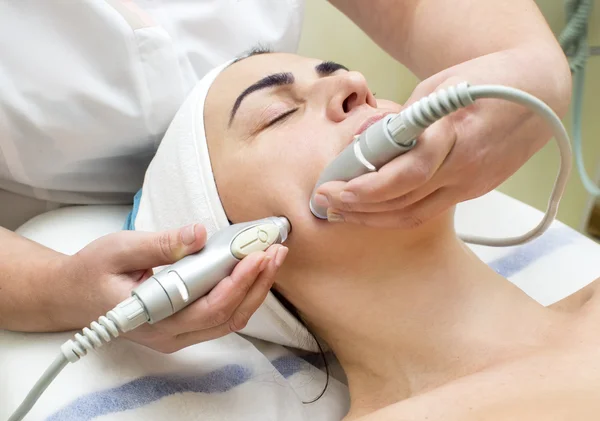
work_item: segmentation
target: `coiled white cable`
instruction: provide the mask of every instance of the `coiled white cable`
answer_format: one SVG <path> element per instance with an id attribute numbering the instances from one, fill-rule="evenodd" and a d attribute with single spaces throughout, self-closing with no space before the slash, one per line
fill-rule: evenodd
<path id="1" fill-rule="evenodd" d="M 434 122 L 451 113 L 472 104 L 478 99 L 491 98 L 502 99 L 523 105 L 543 118 L 551 127 L 560 152 L 560 158 L 559 169 L 544 216 L 537 226 L 526 233 L 518 236 L 506 238 L 489 238 L 480 236 L 460 234 L 460 238 L 467 243 L 497 247 L 502 247 L 519 245 L 537 238 L 547 230 L 555 219 L 560 201 L 564 192 L 572 166 L 572 155 L 571 146 L 568 135 L 560 119 L 548 105 L 534 96 L 523 91 L 513 88 L 500 85 L 480 85 L 470 86 L 465 82 L 433 93 L 408 107 L 388 123 L 388 129 L 390 133 L 399 144 L 408 144 Z"/>
<path id="2" fill-rule="evenodd" d="M 572 166 L 572 150 L 567 132 L 560 119 L 550 107 L 538 98 L 521 90 L 499 85 L 480 85 L 469 87 L 469 92 L 473 100 L 484 98 L 494 98 L 503 99 L 523 105 L 536 113 L 549 123 L 553 131 L 554 137 L 559 149 L 560 156 L 559 169 L 553 186 L 545 213 L 541 221 L 534 228 L 522 235 L 513 237 L 496 239 L 477 236 L 462 235 L 461 238 L 467 243 L 499 247 L 519 245 L 532 240 L 543 234 L 550 226 L 556 217 L 560 201 L 565 190 Z"/>
<path id="3" fill-rule="evenodd" d="M 44 373 L 27 395 L 24 400 L 7 421 L 21 421 L 37 401 L 42 394 L 55 378 L 69 362 L 65 356 L 61 352 Z"/>
<path id="4" fill-rule="evenodd" d="M 94 350 L 109 342 L 114 338 L 119 337 L 119 329 L 116 323 L 109 319 L 105 316 L 101 316 L 98 320 L 91 323 L 89 328 L 87 327 L 82 330 L 82 333 L 78 333 L 74 335 L 74 340 L 70 340 L 66 342 L 60 347 L 63 354 L 70 362 L 74 362 L 86 355 L 88 351 Z"/>
<path id="5" fill-rule="evenodd" d="M 105 316 L 101 316 L 97 322 L 91 322 L 91 329 L 86 327 L 82 331 L 83 335 L 79 333 L 75 334 L 74 339 L 66 342 L 61 346 L 61 352 L 30 391 L 22 403 L 13 414 L 8 421 L 20 421 L 30 410 L 53 380 L 66 366 L 70 362 L 76 362 L 82 357 L 86 355 L 88 351 L 99 348 L 104 342 L 108 343 L 114 338 L 118 337 L 119 333 L 117 325 Z"/>
<path id="6" fill-rule="evenodd" d="M 81 333 L 74 334 L 74 340 L 69 340 L 61 346 L 61 352 L 30 391 L 24 400 L 7 421 L 19 421 L 23 419 L 57 375 L 64 369 L 69 362 L 74 363 L 87 354 L 88 351 L 95 350 L 119 336 L 120 332 L 126 332 L 132 330 L 148 321 L 148 316 L 142 304 L 135 296 L 131 296 L 119 304 L 104 316 L 100 316 L 98 320 L 91 323 L 89 328 L 84 328 Z"/>
<path id="7" fill-rule="evenodd" d="M 412 125 L 418 127 L 422 131 L 440 119 L 449 114 L 474 103 L 474 99 L 471 95 L 471 88 L 465 81 L 463 83 L 437 91 L 421 99 L 404 110 L 402 112 L 406 121 Z M 394 127 L 392 119 L 388 126 L 391 136 L 396 137 L 401 127 Z"/>

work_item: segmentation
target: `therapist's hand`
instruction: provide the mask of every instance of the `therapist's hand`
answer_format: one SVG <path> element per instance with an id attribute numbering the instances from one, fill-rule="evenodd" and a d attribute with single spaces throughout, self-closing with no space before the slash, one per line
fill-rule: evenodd
<path id="1" fill-rule="evenodd" d="M 485 99 L 440 120 L 423 132 L 412 150 L 386 164 L 378 171 L 361 176 L 349 182 L 332 182 L 323 184 L 317 191 L 325 196 L 328 203 L 328 214 L 330 222 L 345 222 L 385 228 L 413 228 L 443 213 L 459 202 L 478 197 L 494 189 L 514 173 L 551 138 L 551 132 L 547 123 L 524 107 L 499 100 Z M 409 105 L 437 90 L 466 81 L 473 84 L 498 83 L 522 89 L 544 100 L 560 115 L 565 114 L 569 101 L 570 79 L 561 80 L 557 75 L 555 85 L 542 85 L 534 76 L 536 72 L 524 73 L 518 62 L 531 63 L 516 54 L 506 53 L 498 57 L 486 56 L 455 66 L 420 83 L 406 103 Z"/>
<path id="2" fill-rule="evenodd" d="M 206 231 L 201 225 L 197 224 L 183 229 L 157 233 L 125 231 L 108 235 L 91 243 L 75 255 L 65 257 L 63 280 L 47 292 L 55 297 L 56 304 L 49 308 L 49 315 L 54 321 L 56 330 L 81 329 L 129 296 L 132 289 L 152 275 L 151 268 L 171 264 L 187 255 L 198 251 L 205 245 Z M 287 248 L 280 245 L 273 245 L 265 252 L 258 252 L 250 255 L 238 263 L 232 274 L 217 285 L 210 293 L 174 315 L 153 325 L 145 324 L 123 336 L 161 352 L 170 353 L 199 342 L 214 339 L 242 329 L 264 300 L 275 279 L 275 274 L 287 255 Z"/>
<path id="3" fill-rule="evenodd" d="M 545 102 L 560 116 L 565 114 L 570 100 L 571 84 L 569 66 L 560 46 L 535 2 L 531 0 L 482 1 L 478 0 L 449 1 L 445 0 L 412 1 L 390 0 L 328 0 L 348 16 L 380 46 L 422 80 L 408 102 L 413 102 L 443 86 L 464 80 L 472 84 L 500 84 L 524 90 Z M 462 201 L 479 196 L 496 187 L 519 168 L 551 138 L 548 126 L 523 108 L 500 100 L 479 100 L 468 110 L 446 117 L 446 121 L 429 128 L 421 138 L 416 148 L 382 168 L 376 173 L 363 176 L 349 183 L 323 185 L 319 191 L 329 196 L 332 215 L 339 214 L 337 220 L 379 227 L 414 227 L 434 217 Z M 339 194 L 345 191 L 356 194 L 356 199 L 343 201 Z"/>

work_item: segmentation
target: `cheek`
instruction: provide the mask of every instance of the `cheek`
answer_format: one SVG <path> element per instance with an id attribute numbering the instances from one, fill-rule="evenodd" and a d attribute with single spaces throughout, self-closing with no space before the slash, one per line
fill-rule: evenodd
<path id="1" fill-rule="evenodd" d="M 286 124 L 264 133 L 247 143 L 240 143 L 220 155 L 213 166 L 221 200 L 229 218 L 233 223 L 276 215 L 287 215 L 290 219 L 299 220 L 310 218 L 310 211 L 308 205 L 310 194 L 322 170 L 340 150 L 340 134 L 336 132 L 334 127 L 305 120 Z"/>
<path id="2" fill-rule="evenodd" d="M 335 156 L 339 149 L 339 135 L 330 127 L 308 122 L 309 123 L 300 125 L 295 129 L 287 130 L 273 144 L 285 151 L 281 157 L 281 163 L 289 172 L 293 169 L 297 183 L 312 187 L 317 180 L 322 170 Z"/>

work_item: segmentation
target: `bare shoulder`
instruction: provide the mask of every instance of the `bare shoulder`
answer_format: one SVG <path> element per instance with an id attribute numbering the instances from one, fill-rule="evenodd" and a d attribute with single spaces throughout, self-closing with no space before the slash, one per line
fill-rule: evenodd
<path id="1" fill-rule="evenodd" d="M 468 376 L 426 393 L 391 405 L 358 420 L 361 421 L 469 421 L 503 421 L 515 419 L 521 420 L 586 421 L 596 421 L 600 412 L 600 354 L 599 347 L 588 345 L 573 347 L 559 347 L 539 353 Z"/>

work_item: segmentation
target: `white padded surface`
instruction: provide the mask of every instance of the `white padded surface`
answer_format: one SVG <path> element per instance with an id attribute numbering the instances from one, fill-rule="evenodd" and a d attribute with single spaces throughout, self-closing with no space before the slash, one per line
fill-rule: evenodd
<path id="1" fill-rule="evenodd" d="M 131 206 L 117 206 L 91 205 L 89 206 L 76 206 L 62 208 L 36 216 L 18 228 L 16 232 L 25 237 L 33 240 L 58 251 L 69 255 L 75 253 L 95 239 L 121 229 Z"/>
<path id="2" fill-rule="evenodd" d="M 497 248 L 478 246 L 470 246 L 479 257 L 537 301 L 545 305 L 551 304 L 577 291 L 600 277 L 600 245 L 559 221 L 555 221 L 550 229 L 538 239 L 524 245 L 505 248 Z M 541 219 L 543 214 L 530 206 L 496 191 L 494 191 L 481 198 L 459 205 L 456 217 L 456 224 L 458 232 L 473 233 L 496 237 L 517 235 L 532 229 Z"/>

